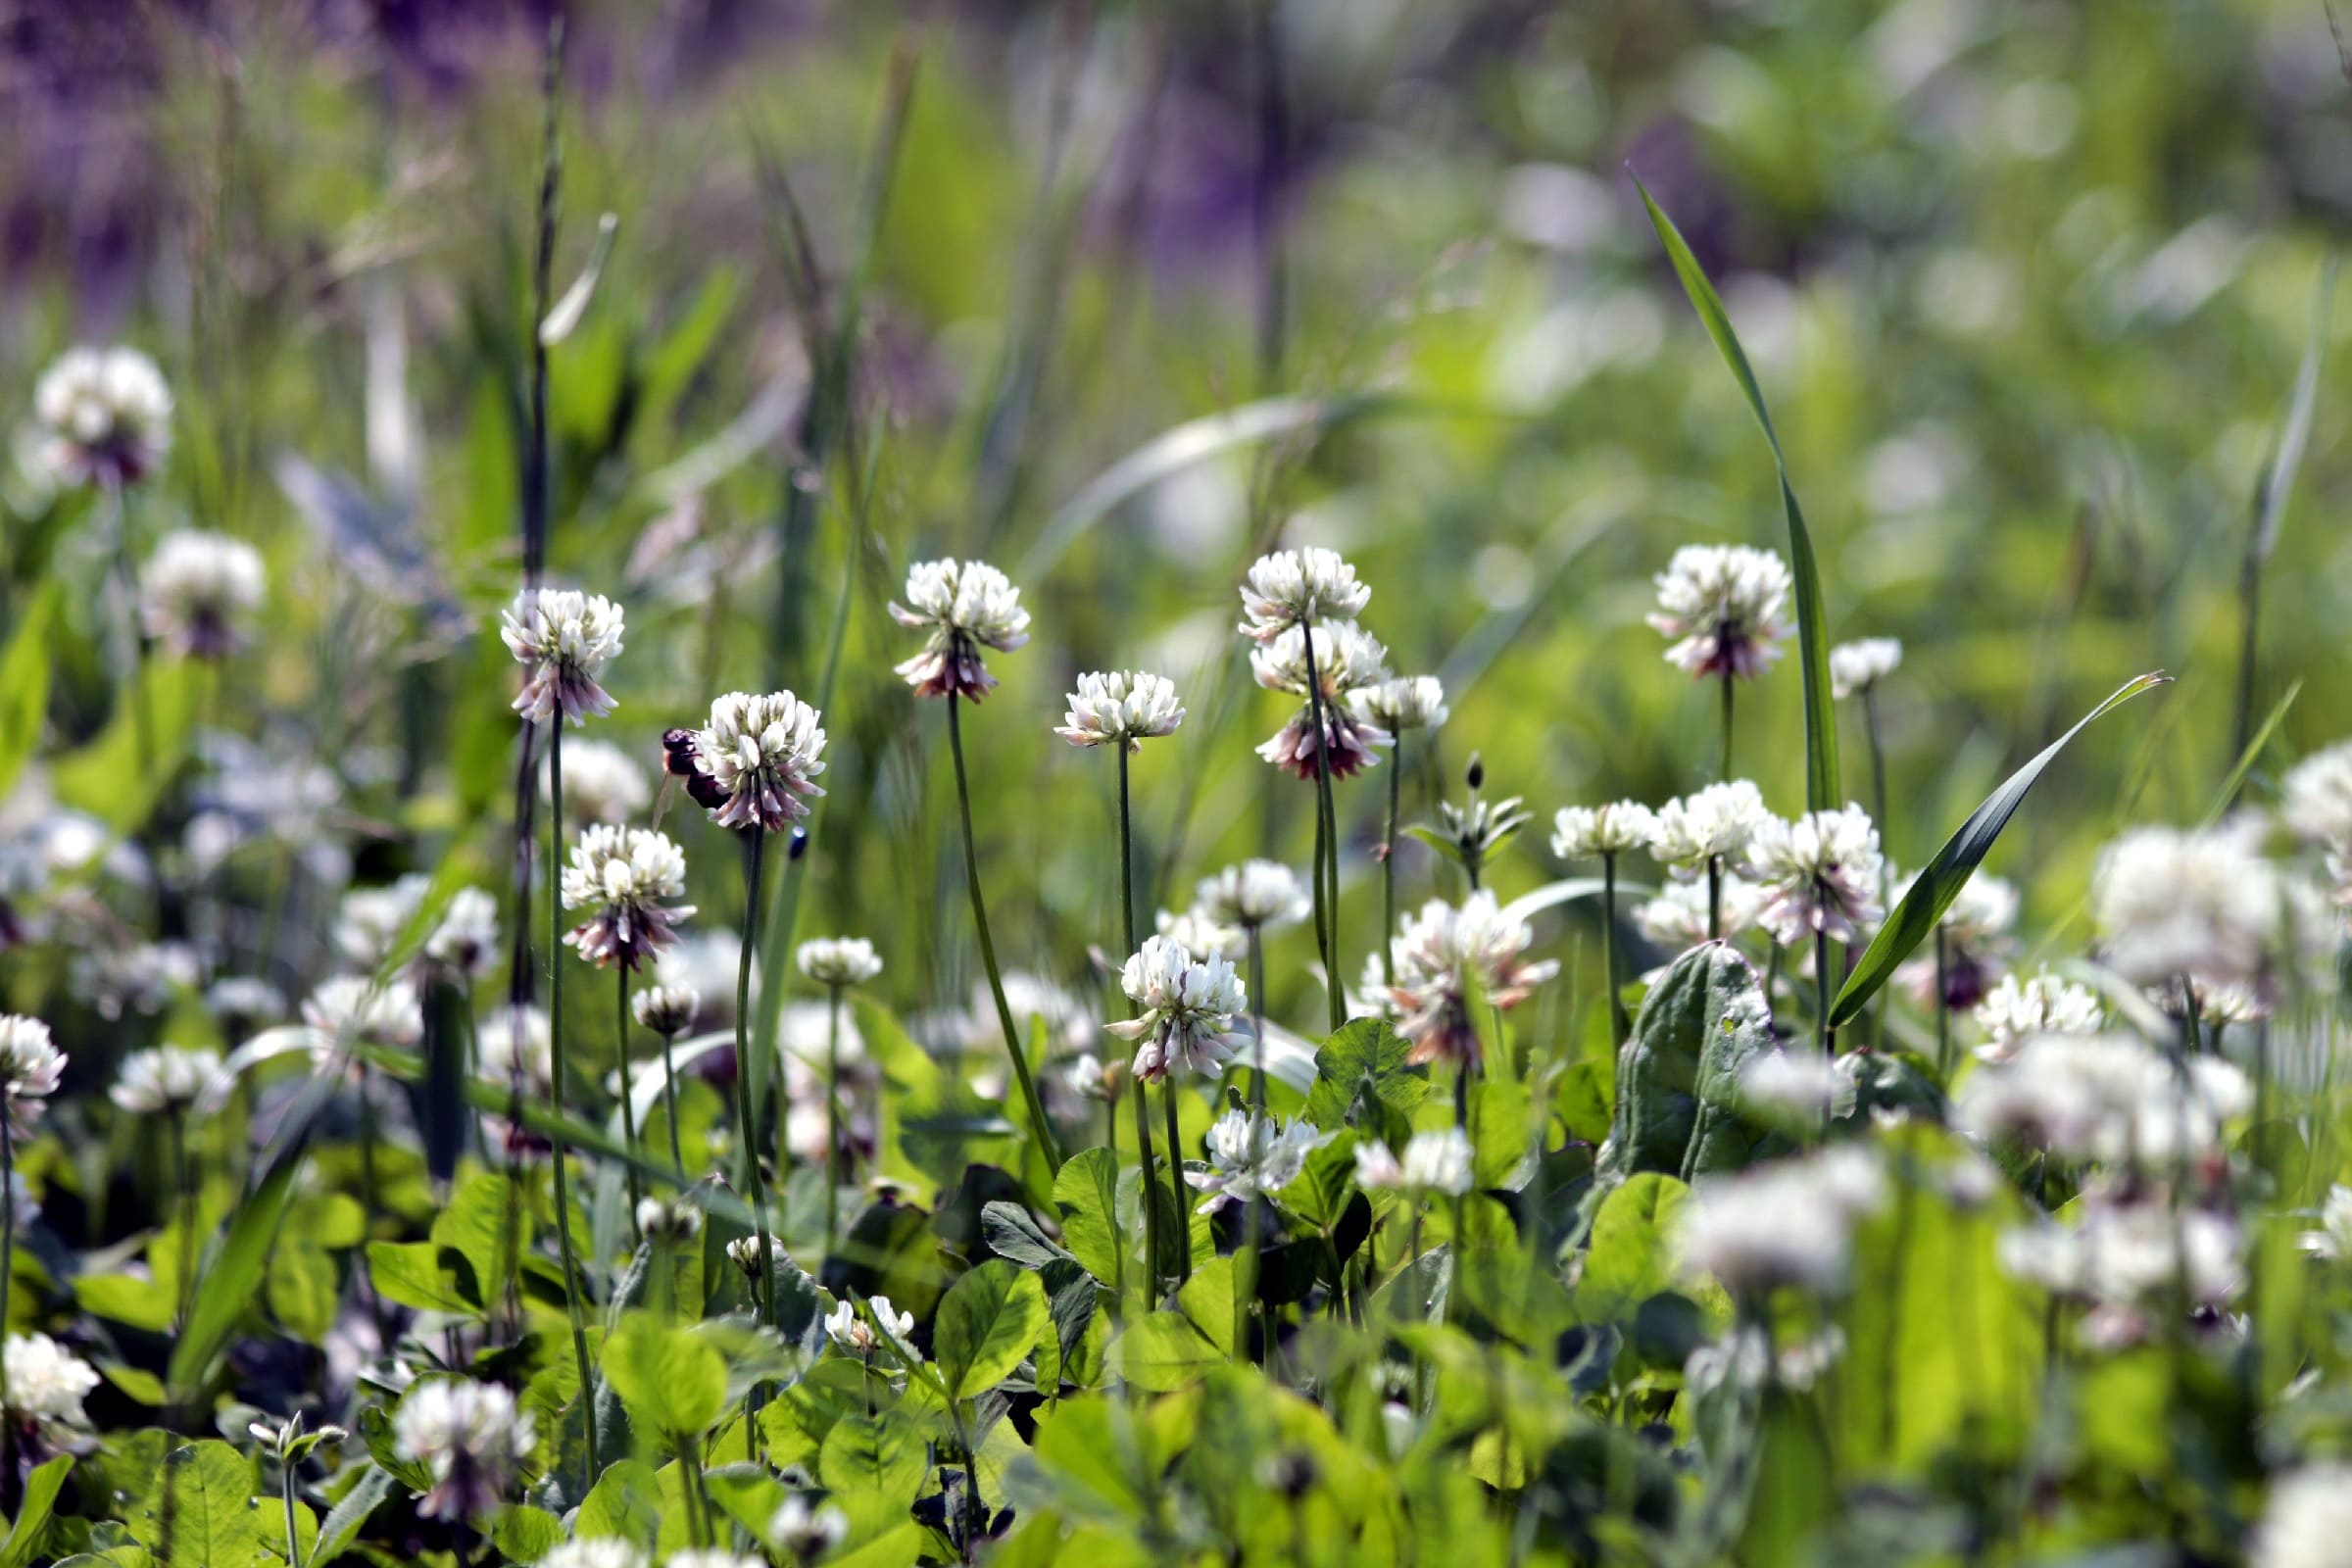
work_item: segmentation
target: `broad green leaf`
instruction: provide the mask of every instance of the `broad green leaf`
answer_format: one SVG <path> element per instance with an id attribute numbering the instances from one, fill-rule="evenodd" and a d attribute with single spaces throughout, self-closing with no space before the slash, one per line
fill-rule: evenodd
<path id="1" fill-rule="evenodd" d="M 1754 971 L 1736 950 L 1714 942 L 1690 950 L 1676 960 L 1649 990 L 1619 1057 L 1612 1128 L 1595 1164 L 1595 1193 L 1602 1193 L 1628 1176 L 1646 1170 L 1683 1177 L 1744 1165 L 1759 1139 L 1738 1111 L 1735 1095 L 1739 1073 L 1753 1054 L 1770 1048 L 1769 1019 Z"/>
<path id="2" fill-rule="evenodd" d="M 226 1443 L 209 1440 L 173 1449 L 167 1454 L 154 1484 L 128 1520 L 133 1538 L 147 1548 L 157 1568 L 251 1568 L 261 1550 L 250 1467 L 244 1457 Z"/>
<path id="3" fill-rule="evenodd" d="M 169 1329 L 177 1311 L 172 1293 L 149 1279 L 120 1274 L 78 1275 L 70 1281 L 74 1296 L 84 1310 L 101 1318 L 156 1334 Z"/>
<path id="4" fill-rule="evenodd" d="M 1298 1176 L 1274 1197 L 1282 1210 L 1318 1232 L 1333 1231 L 1355 1192 L 1353 1151 L 1357 1144 L 1351 1135 L 1342 1135 L 1310 1153 Z"/>
<path id="5" fill-rule="evenodd" d="M 517 1266 L 517 1249 L 529 1223 L 527 1205 L 510 1205 L 514 1190 L 513 1179 L 504 1172 L 476 1171 L 460 1184 L 443 1209 L 433 1219 L 429 1236 L 435 1248 L 454 1251 L 468 1264 L 474 1300 L 486 1306 L 504 1298 L 508 1281 Z"/>
<path id="6" fill-rule="evenodd" d="M 461 1315 L 479 1315 L 479 1306 L 466 1298 L 456 1278 L 439 1260 L 440 1250 L 430 1242 L 405 1244 L 373 1241 L 367 1248 L 368 1275 L 375 1292 L 386 1299 L 421 1310 Z"/>
<path id="7" fill-rule="evenodd" d="M 267 1262 L 305 1156 L 300 1144 L 284 1152 L 235 1213 L 224 1238 L 198 1284 L 183 1328 L 170 1358 L 166 1380 L 175 1396 L 184 1398 L 208 1380 L 236 1324 L 251 1310 L 262 1290 Z"/>
<path id="8" fill-rule="evenodd" d="M 706 1469 L 703 1490 L 714 1504 L 756 1540 L 765 1540 L 770 1524 L 787 1496 L 787 1489 L 762 1466 L 738 1462 Z"/>
<path id="9" fill-rule="evenodd" d="M 1820 575 L 1810 534 L 1789 477 L 1786 458 L 1751 368 L 1717 293 L 1677 227 L 1637 178 L 1644 207 L 1686 293 L 1740 389 L 1766 438 L 1775 464 L 1787 522 L 1798 627 L 1806 742 L 1807 810 L 1833 810 L 1842 806 L 1834 697 L 1829 668 L 1829 644 Z"/>
<path id="10" fill-rule="evenodd" d="M 119 701 L 106 726 L 91 742 L 50 763 L 51 786 L 59 802 L 86 812 L 119 834 L 129 834 L 145 824 L 175 775 L 188 747 L 203 693 L 213 677 L 212 667 L 196 660 L 150 659 Z"/>
<path id="11" fill-rule="evenodd" d="M 338 1273 L 332 1256 L 306 1239 L 284 1238 L 270 1258 L 265 1296 L 270 1314 L 282 1328 L 306 1344 L 322 1345 L 340 1307 Z"/>
<path id="12" fill-rule="evenodd" d="M 661 1521 L 661 1490 L 652 1467 L 638 1459 L 626 1458 L 610 1464 L 583 1500 L 572 1525 L 576 1540 L 622 1538 L 639 1542 L 654 1534 Z"/>
<path id="13" fill-rule="evenodd" d="M 62 590 L 54 577 L 45 577 L 24 608 L 0 659 L 0 798 L 6 798 L 37 746 L 46 712 L 51 679 L 51 652 Z"/>
<path id="14" fill-rule="evenodd" d="M 1110 1150 L 1097 1146 L 1072 1155 L 1055 1178 L 1053 1195 L 1060 1220 L 1064 1248 L 1099 1281 L 1110 1285 L 1120 1279 L 1122 1248 L 1116 1220 L 1119 1170 Z"/>
<path id="15" fill-rule="evenodd" d="M 365 1464 L 355 1482 L 331 1509 L 320 1526 L 316 1553 L 310 1560 L 310 1568 L 325 1568 L 354 1542 L 373 1511 L 391 1496 L 396 1485 L 393 1477 L 379 1466 Z"/>
<path id="16" fill-rule="evenodd" d="M 1116 1361 L 1122 1376 L 1131 1384 L 1151 1392 L 1162 1393 L 1184 1388 L 1229 1362 L 1228 1353 L 1183 1311 L 1154 1311 L 1135 1320 L 1115 1344 Z M 1224 1315 L 1230 1332 L 1232 1312 L 1228 1301 Z"/>
<path id="17" fill-rule="evenodd" d="M 1855 1017 L 1900 964 L 1932 933 L 2047 765 L 2088 725 L 2125 701 L 2172 679 L 2160 671 L 2130 680 L 1997 788 L 1941 847 L 1886 919 L 1845 980 L 1831 1010 L 1832 1024 L 1841 1026 Z"/>
<path id="18" fill-rule="evenodd" d="M 982 1393 L 1006 1377 L 1028 1354 L 1052 1324 L 1044 1291 L 1036 1276 L 1004 1259 L 990 1259 L 959 1278 L 940 1302 L 933 1330 L 934 1357 L 952 1396 L 959 1398 Z"/>
<path id="19" fill-rule="evenodd" d="M 715 1423 L 727 1408 L 727 1366 L 719 1351 L 691 1330 L 643 1313 L 628 1316 L 618 1331 L 607 1339 L 601 1357 L 601 1368 L 633 1416 L 645 1425 L 674 1436 L 697 1436 Z"/>
<path id="20" fill-rule="evenodd" d="M 1377 1111 L 1382 1123 L 1408 1122 L 1429 1091 L 1428 1068 L 1408 1062 L 1411 1048 L 1386 1019 L 1358 1018 L 1333 1033 L 1316 1052 L 1317 1076 L 1306 1101 L 1304 1117 L 1327 1131 L 1353 1125 L 1349 1115 L 1360 1102 Z M 1361 1129 L 1366 1135 L 1387 1137 L 1397 1130 L 1393 1124 Z"/>
<path id="21" fill-rule="evenodd" d="M 23 1502 L 5 1541 L 0 1543 L 0 1568 L 19 1568 L 31 1561 L 54 1511 L 57 1497 L 75 1461 L 72 1454 L 59 1454 L 43 1463 L 23 1481 Z"/>
<path id="22" fill-rule="evenodd" d="M 927 1444 L 914 1418 L 903 1411 L 888 1411 L 871 1417 L 856 1412 L 838 1420 L 823 1440 L 818 1464 L 819 1478 L 827 1489 L 837 1492 L 861 1492 L 881 1495 L 903 1509 L 913 1502 L 930 1471 Z"/>
<path id="23" fill-rule="evenodd" d="M 1675 1217 L 1689 1198 L 1689 1188 L 1676 1178 L 1655 1172 L 1639 1172 L 1605 1196 L 1593 1219 L 1584 1270 L 1574 1298 L 1580 1314 L 1587 1322 L 1605 1322 L 1628 1316 L 1642 1302 L 1673 1283 L 1669 1238 Z"/>
<path id="24" fill-rule="evenodd" d="M 507 1508 L 499 1516 L 492 1533 L 492 1541 L 500 1553 L 514 1563 L 525 1564 L 535 1563 L 565 1539 L 562 1520 L 542 1509 L 518 1504 Z"/>
<path id="25" fill-rule="evenodd" d="M 1019 1204 L 999 1199 L 985 1204 L 981 1215 L 983 1235 L 992 1250 L 1025 1268 L 1041 1269 L 1054 1261 L 1072 1259 L 1072 1255 L 1047 1236 L 1033 1215 Z"/>

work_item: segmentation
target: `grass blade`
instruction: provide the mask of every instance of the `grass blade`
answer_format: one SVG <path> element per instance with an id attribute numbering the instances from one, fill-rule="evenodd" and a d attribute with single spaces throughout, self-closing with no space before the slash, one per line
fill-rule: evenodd
<path id="1" fill-rule="evenodd" d="M 2073 727 L 2008 778 L 1977 808 L 1936 855 L 1886 919 L 1844 983 L 1833 1006 L 1830 1023 L 1838 1027 L 1854 1018 L 1905 958 L 1933 933 L 1938 920 L 1984 858 L 2042 771 L 2072 740 L 2101 715 L 2140 693 L 2171 680 L 2161 671 L 2135 676 L 2082 718 Z"/>
<path id="2" fill-rule="evenodd" d="M 1829 647 L 1819 571 L 1807 525 L 1790 482 L 1784 454 L 1755 376 L 1721 301 L 1681 233 L 1637 176 L 1635 180 L 1648 215 L 1682 285 L 1716 347 L 1737 380 L 1773 452 L 1786 515 L 1797 612 L 1804 699 L 1807 810 L 1833 810 L 1842 804 L 1833 694 L 1828 662 Z"/>
<path id="3" fill-rule="evenodd" d="M 2233 801 L 2255 762 L 2266 749 L 2288 711 L 2299 696 L 2303 683 L 2299 679 L 2293 682 L 2274 707 L 2260 727 L 2244 745 L 2231 770 L 2216 793 L 2199 824 L 2208 829 L 2219 822 Z"/>
<path id="4" fill-rule="evenodd" d="M 618 216 L 608 212 L 602 216 L 591 253 L 581 272 L 539 324 L 538 341 L 544 347 L 559 346 L 574 331 L 586 313 L 613 248 L 618 228 Z"/>
<path id="5" fill-rule="evenodd" d="M 294 1183 L 307 1154 L 307 1144 L 299 1142 L 281 1153 L 249 1199 L 239 1207 L 220 1248 L 201 1281 L 169 1363 L 167 1381 L 174 1405 L 183 1404 L 203 1385 L 236 1326 L 260 1297 L 266 1265 L 293 1193 Z"/>

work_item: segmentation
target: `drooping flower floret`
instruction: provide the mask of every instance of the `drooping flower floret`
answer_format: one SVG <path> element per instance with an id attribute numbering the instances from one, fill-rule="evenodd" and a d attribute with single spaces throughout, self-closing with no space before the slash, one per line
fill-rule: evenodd
<path id="1" fill-rule="evenodd" d="M 1267 554 L 1252 564 L 1240 591 L 1246 615 L 1239 628 L 1245 636 L 1261 643 L 1272 642 L 1287 630 L 1304 624 L 1352 621 L 1368 602 L 1371 589 L 1357 580 L 1354 568 L 1333 550 L 1309 547 Z M 1372 683 L 1352 682 L 1348 689 Z"/>
<path id="2" fill-rule="evenodd" d="M 1869 691 L 1900 665 L 1903 650 L 1899 639 L 1880 637 L 1862 639 L 1833 647 L 1828 656 L 1834 696 L 1840 700 Z"/>
<path id="3" fill-rule="evenodd" d="M 1210 1126 L 1206 1140 L 1210 1168 L 1185 1171 L 1185 1181 L 1207 1196 L 1200 1206 L 1200 1213 L 1214 1212 L 1231 1203 L 1275 1195 L 1298 1178 L 1310 1154 L 1334 1137 L 1303 1120 L 1288 1121 L 1237 1107 L 1229 1110 Z"/>
<path id="4" fill-rule="evenodd" d="M 1417 729 L 1442 727 L 1448 715 L 1443 684 L 1437 676 L 1396 676 L 1347 693 L 1347 700 L 1367 721 L 1395 736 Z"/>
<path id="5" fill-rule="evenodd" d="M 159 467 L 170 447 L 173 398 L 155 362 L 137 349 L 77 347 L 68 351 L 43 373 L 34 389 L 33 410 L 45 436 L 41 451 L 43 463 L 67 484 L 133 484 Z"/>
<path id="6" fill-rule="evenodd" d="M 906 605 L 893 601 L 888 611 L 902 625 L 927 632 L 922 651 L 897 665 L 897 672 L 922 696 L 960 696 L 977 702 L 998 684 L 981 658 L 980 649 L 1012 652 L 1027 644 L 1030 615 L 1018 604 L 1019 592 L 998 568 L 980 562 L 959 562 L 951 558 L 913 564 L 906 584 Z"/>
<path id="7" fill-rule="evenodd" d="M 1140 751 L 1142 739 L 1169 736 L 1179 727 L 1186 713 L 1169 679 L 1145 671 L 1081 673 L 1076 690 L 1068 695 L 1065 722 L 1054 731 L 1077 747 L 1124 744 L 1130 752 Z"/>
<path id="8" fill-rule="evenodd" d="M 109 1096 L 118 1106 L 135 1114 L 185 1114 L 217 1092 L 223 1062 L 216 1051 L 166 1046 L 132 1053 L 123 1059 Z"/>
<path id="9" fill-rule="evenodd" d="M 833 987 L 848 987 L 865 984 L 882 971 L 883 963 L 871 942 L 862 938 L 816 938 L 803 943 L 797 949 L 797 961 L 804 976 L 816 983 Z"/>
<path id="10" fill-rule="evenodd" d="M 474 1519 L 497 1507 L 537 1439 L 532 1416 L 518 1410 L 512 1393 L 503 1386 L 444 1377 L 415 1383 L 404 1395 L 392 1428 L 399 1455 L 426 1465 L 435 1483 L 417 1506 L 420 1516 L 456 1521 Z"/>
<path id="11" fill-rule="evenodd" d="M 1304 919 L 1311 909 L 1311 899 L 1302 883 L 1286 863 L 1265 859 L 1250 859 L 1200 880 L 1196 887 L 1194 909 L 1215 923 L 1247 931 L 1278 929 Z"/>
<path id="12" fill-rule="evenodd" d="M 1155 934 L 1125 961 L 1121 974 L 1122 990 L 1141 1009 L 1138 1017 L 1106 1024 L 1108 1033 L 1139 1045 L 1132 1071 L 1141 1082 L 1159 1082 L 1172 1071 L 1211 1076 L 1233 1053 L 1229 1033 L 1236 1015 L 1247 1009 L 1246 989 L 1228 959 L 1212 955 L 1199 960 L 1180 944 Z"/>
<path id="13" fill-rule="evenodd" d="M 1783 946 L 1794 945 L 1821 934 L 1847 944 L 1855 939 L 1857 924 L 1873 923 L 1882 916 L 1877 895 L 1881 860 L 1878 832 L 1861 807 L 1850 804 L 1841 810 L 1810 812 L 1792 823 L 1768 816 L 1752 833 L 1744 856 L 1749 876 L 1764 889 L 1766 900 L 1758 919 Z"/>
<path id="14" fill-rule="evenodd" d="M 2097 1033 L 2103 1025 L 2103 1004 L 2092 990 L 2042 970 L 2031 976 L 2006 975 L 1974 1010 L 1974 1017 L 1987 1036 L 1976 1053 L 1984 1059 L 1997 1062 L 2012 1059 L 2027 1041 L 2039 1035 L 2084 1035 Z"/>
<path id="15" fill-rule="evenodd" d="M 1295 625 L 1274 632 L 1251 655 L 1252 673 L 1259 686 L 1306 699 L 1298 712 L 1256 751 L 1263 759 L 1306 780 L 1314 777 L 1319 759 L 1327 754 L 1333 777 L 1348 777 L 1376 762 L 1373 748 L 1391 743 L 1391 736 L 1342 699 L 1347 692 L 1385 681 L 1385 647 L 1349 621 L 1311 627 Z M 1320 706 L 1323 741 L 1318 745 L 1315 716 Z M 1307 669 L 1310 638 L 1314 671 L 1311 686 Z M 1309 693 L 1320 690 L 1319 706 Z"/>
<path id="16" fill-rule="evenodd" d="M 686 887 L 683 852 L 665 835 L 649 830 L 597 824 L 588 828 L 575 844 L 561 883 L 564 907 L 591 911 L 588 918 L 565 935 L 564 941 L 600 968 L 613 964 L 634 971 L 676 940 L 675 923 L 694 913 L 692 906 L 669 906 L 661 901 L 681 897 Z"/>
<path id="17" fill-rule="evenodd" d="M 826 769 L 820 758 L 827 740 L 819 711 L 787 691 L 761 695 L 732 692 L 713 701 L 706 727 L 692 734 L 690 792 L 720 826 L 783 831 L 810 814 L 808 800 L 825 793 L 813 780 Z"/>
<path id="18" fill-rule="evenodd" d="M 161 537 L 139 574 L 140 613 L 145 632 L 176 655 L 210 661 L 221 660 L 245 644 L 248 620 L 267 595 L 267 576 L 262 558 L 252 546 L 224 534 L 200 530 L 175 530 Z"/>
<path id="19" fill-rule="evenodd" d="M 1399 1157 L 1380 1139 L 1358 1145 L 1353 1152 L 1358 1186 L 1367 1191 L 1395 1190 L 1423 1196 L 1459 1197 L 1468 1194 L 1474 1182 L 1474 1151 L 1468 1136 L 1458 1127 L 1418 1131 L 1411 1136 Z"/>
<path id="20" fill-rule="evenodd" d="M 1745 852 L 1750 837 L 1770 815 L 1760 791 L 1752 781 L 1741 779 L 1708 785 L 1690 796 L 1669 802 L 1657 811 L 1651 853 L 1656 860 L 1682 874 L 1702 874 L 1714 859 L 1736 865 Z"/>
<path id="21" fill-rule="evenodd" d="M 1505 916 L 1491 890 L 1480 890 L 1457 906 L 1433 899 L 1402 921 L 1392 951 L 1396 976 L 1390 991 L 1402 1015 L 1397 1030 L 1414 1045 L 1409 1059 L 1420 1062 L 1443 1059 L 1465 1064 L 1479 1060 L 1481 1045 L 1471 1007 L 1473 996 L 1495 1008 L 1511 1008 L 1558 971 L 1557 962 L 1525 959 L 1534 935 L 1526 921 Z"/>
<path id="22" fill-rule="evenodd" d="M 1571 807 L 1557 810 L 1551 845 L 1554 855 L 1563 859 L 1586 859 L 1612 857 L 1650 847 L 1657 834 L 1657 817 L 1648 808 L 1630 799 L 1594 808 Z"/>
<path id="23" fill-rule="evenodd" d="M 1787 610 L 1791 581 L 1788 566 L 1776 554 L 1744 546 L 1687 546 L 1677 550 L 1666 569 L 1655 576 L 1660 608 L 1646 618 L 1651 626 L 1676 641 L 1664 657 L 1693 676 L 1756 678 L 1776 662 L 1783 651 L 1777 646 L 1794 630 Z"/>
<path id="24" fill-rule="evenodd" d="M 612 710 L 615 702 L 597 680 L 607 661 L 622 652 L 624 617 L 621 608 L 609 599 L 574 590 L 523 589 L 502 613 L 501 636 L 514 658 L 529 670 L 524 684 L 512 706 L 533 723 L 546 723 L 559 715 L 577 725 Z"/>

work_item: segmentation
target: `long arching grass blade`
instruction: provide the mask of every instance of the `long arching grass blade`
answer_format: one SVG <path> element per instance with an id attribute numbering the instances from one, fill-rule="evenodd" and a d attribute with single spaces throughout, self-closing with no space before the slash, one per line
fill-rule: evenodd
<path id="1" fill-rule="evenodd" d="M 2014 773 L 1982 804 L 1940 849 L 1894 908 L 1848 976 L 1832 1008 L 1831 1023 L 1838 1027 L 1854 1018 L 1905 958 L 1933 933 L 1938 920 L 1984 858 L 2042 771 L 2077 735 L 2105 713 L 2142 692 L 2170 681 L 2171 677 L 2160 671 L 2134 677 L 2078 721 L 2076 725 Z"/>
<path id="2" fill-rule="evenodd" d="M 1807 525 L 1790 482 L 1784 453 L 1755 377 L 1719 297 L 1678 229 L 1638 178 L 1634 179 L 1651 221 L 1697 315 L 1736 378 L 1772 450 L 1786 514 L 1797 611 L 1804 700 L 1807 809 L 1836 809 L 1841 803 L 1836 723 L 1828 658 L 1829 647 L 1819 571 Z"/>

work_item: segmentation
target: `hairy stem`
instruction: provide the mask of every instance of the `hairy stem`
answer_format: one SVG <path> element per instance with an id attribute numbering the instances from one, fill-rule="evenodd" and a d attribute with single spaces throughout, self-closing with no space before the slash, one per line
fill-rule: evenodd
<path id="1" fill-rule="evenodd" d="M 554 1195 L 567 1315 L 577 1370 L 591 1478 L 601 1473 L 597 1443 L 594 1378 L 587 1346 L 584 1312 L 579 1298 L 579 1275 L 571 1228 L 566 1154 L 560 1141 L 552 1153 Z M 565 1101 L 565 1053 L 563 1029 L 562 902 L 550 889 L 549 925 L 550 1102 L 555 1115 L 564 1115 Z M 561 765 L 563 712 L 559 707 L 550 723 L 548 761 L 550 785 L 548 854 L 551 867 L 560 863 L 563 815 L 563 787 Z"/>

